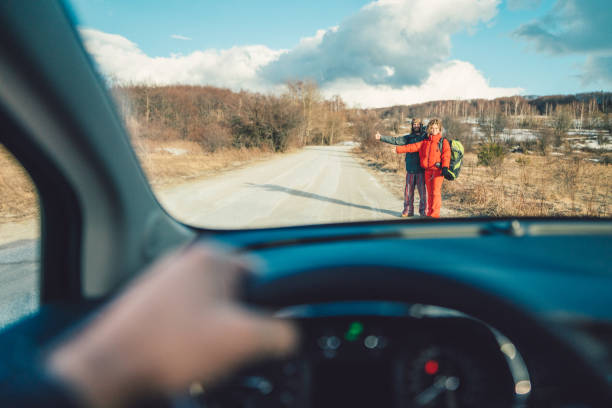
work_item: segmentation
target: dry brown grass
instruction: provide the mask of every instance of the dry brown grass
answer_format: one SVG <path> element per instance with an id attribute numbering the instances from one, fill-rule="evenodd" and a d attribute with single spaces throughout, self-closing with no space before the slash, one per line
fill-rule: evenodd
<path id="1" fill-rule="evenodd" d="M 590 155 L 586 153 L 578 153 L 568 156 L 543 156 L 532 154 L 513 153 L 506 156 L 498 173 L 489 167 L 478 166 L 475 153 L 466 153 L 460 177 L 454 181 L 445 181 L 443 185 L 443 206 L 459 216 L 581 216 L 610 217 L 612 213 L 612 166 L 589 161 Z M 369 167 L 380 173 L 393 173 L 390 189 L 398 194 L 402 193 L 405 180 L 402 161 L 398 164 L 398 157 L 403 159 L 403 155 L 396 155 L 392 146 L 387 146 L 362 154 Z"/>
<path id="2" fill-rule="evenodd" d="M 355 151 L 365 160 L 367 166 L 383 173 L 401 173 L 403 178 L 404 176 L 405 162 L 404 155 L 396 154 L 395 151 L 395 146 L 380 142 L 377 142 L 369 147 L 364 149 L 362 144 L 361 149 Z"/>
<path id="3" fill-rule="evenodd" d="M 5 148 L 0 143 L 0 223 L 17 222 L 36 217 L 39 213 L 39 210 L 36 190 L 30 178 L 23 168 Z"/>
<path id="4" fill-rule="evenodd" d="M 276 153 L 260 149 L 222 149 L 213 153 L 207 152 L 197 143 L 189 141 L 154 141 L 141 139 L 133 141 L 134 148 L 141 162 L 142 167 L 154 190 L 200 178 L 209 177 L 223 171 L 240 167 L 251 162 L 265 159 Z M 10 153 L 0 145 L 0 224 L 18 222 L 37 217 L 39 213 L 36 190 L 28 175 Z"/>
<path id="5" fill-rule="evenodd" d="M 587 161 L 587 155 L 561 156 L 540 156 L 515 153 L 507 156 L 504 160 L 498 177 L 494 177 L 490 168 L 476 165 L 477 160 L 474 154 L 467 154 L 460 178 L 453 182 L 445 182 L 443 190 L 446 205 L 459 211 L 463 211 L 470 215 L 499 216 L 582 216 L 609 217 L 612 203 L 612 167 Z"/>
<path id="6" fill-rule="evenodd" d="M 140 160 L 142 166 L 151 184 L 155 187 L 162 187 L 213 175 L 225 170 L 236 168 L 253 161 L 262 160 L 276 153 L 260 149 L 222 149 L 213 153 L 207 152 L 196 143 L 188 141 L 176 141 L 166 142 L 145 140 L 134 144 L 135 150 Z"/>
<path id="7" fill-rule="evenodd" d="M 589 153 L 561 156 L 512 153 L 504 159 L 498 178 L 489 167 L 478 166 L 475 153 L 467 153 L 459 180 L 451 182 L 446 181 L 443 186 L 443 205 L 457 214 L 468 216 L 587 216 L 610 217 L 612 212 L 612 166 L 589 162 Z M 160 189 L 192 180 L 211 176 L 223 171 L 239 167 L 251 162 L 268 158 L 275 153 L 262 150 L 230 149 L 209 153 L 193 142 L 180 140 L 167 142 L 142 139 L 133 141 L 135 150 L 154 189 Z M 36 191 L 30 179 L 13 157 L 0 145 L 0 223 L 18 222 L 36 217 L 39 213 Z M 376 172 L 386 174 L 387 183 L 392 190 L 401 193 L 404 181 L 404 156 L 395 154 L 392 146 L 380 143 L 362 155 L 367 165 Z"/>

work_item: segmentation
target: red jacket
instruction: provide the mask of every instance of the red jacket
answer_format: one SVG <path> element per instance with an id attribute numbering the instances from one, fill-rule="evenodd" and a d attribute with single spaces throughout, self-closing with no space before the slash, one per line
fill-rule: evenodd
<path id="1" fill-rule="evenodd" d="M 444 167 L 449 167 L 450 165 L 451 152 L 449 143 L 447 139 L 443 139 L 443 147 L 441 153 L 439 149 L 440 134 L 429 135 L 428 138 L 420 142 L 398 146 L 396 148 L 396 153 L 402 153 L 419 152 L 421 167 L 427 170 L 433 170 Z M 435 163 L 440 163 L 438 168 Z"/>

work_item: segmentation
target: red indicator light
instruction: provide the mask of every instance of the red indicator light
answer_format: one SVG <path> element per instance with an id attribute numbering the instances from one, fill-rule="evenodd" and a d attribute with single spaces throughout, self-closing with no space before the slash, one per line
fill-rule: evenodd
<path id="1" fill-rule="evenodd" d="M 434 360 L 430 360 L 425 363 L 425 364 L 424 368 L 426 373 L 430 375 L 433 375 L 437 373 L 439 369 L 439 363 Z"/>

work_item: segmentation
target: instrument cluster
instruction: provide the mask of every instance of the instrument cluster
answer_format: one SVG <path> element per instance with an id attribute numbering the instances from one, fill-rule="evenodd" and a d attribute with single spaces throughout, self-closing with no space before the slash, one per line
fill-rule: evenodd
<path id="1" fill-rule="evenodd" d="M 301 329 L 302 341 L 299 351 L 290 359 L 251 366 L 211 390 L 195 395 L 203 407 L 368 407 L 377 406 L 400 407 L 475 407 L 480 406 L 513 407 L 521 395 L 520 386 L 529 381 L 525 370 L 517 369 L 518 353 L 504 337 L 477 320 L 456 313 L 415 313 L 414 306 L 404 308 L 407 313 L 390 312 L 387 304 L 384 313 L 344 314 L 335 309 L 318 309 L 311 306 L 279 313 L 293 319 Z"/>

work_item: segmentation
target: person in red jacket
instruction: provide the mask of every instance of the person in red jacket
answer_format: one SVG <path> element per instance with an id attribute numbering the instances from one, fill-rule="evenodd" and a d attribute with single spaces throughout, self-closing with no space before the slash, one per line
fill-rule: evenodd
<path id="1" fill-rule="evenodd" d="M 395 147 L 397 153 L 419 152 L 420 163 L 425 172 L 425 181 L 427 193 L 427 216 L 435 218 L 439 218 L 441 205 L 441 186 L 450 164 L 451 152 L 449 143 L 447 139 L 443 139 L 442 152 L 439 148 L 439 144 L 443 128 L 440 119 L 433 119 L 428 123 L 427 134 L 427 138 L 420 142 Z"/>

